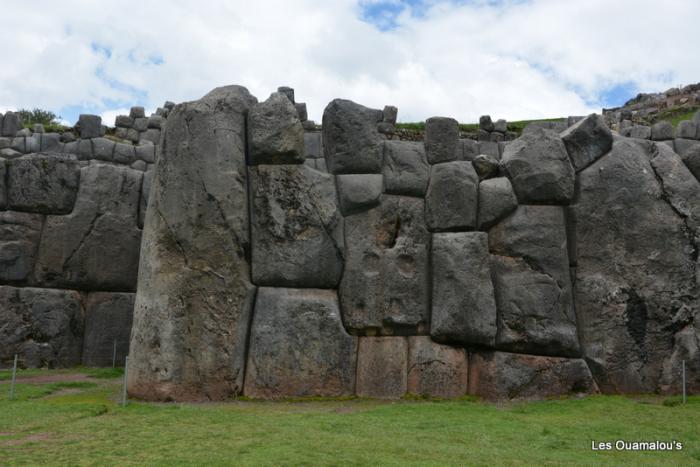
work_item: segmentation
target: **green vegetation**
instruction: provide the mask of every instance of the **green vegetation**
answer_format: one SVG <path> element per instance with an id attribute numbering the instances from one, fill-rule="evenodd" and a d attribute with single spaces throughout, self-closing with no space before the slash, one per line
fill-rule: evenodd
<path id="1" fill-rule="evenodd" d="M 665 110 L 656 115 L 653 119 L 653 123 L 660 121 L 669 121 L 675 128 L 681 121 L 688 120 L 692 120 L 693 116 L 700 108 L 700 107 L 685 107 L 683 108 L 678 107 Z"/>
<path id="2" fill-rule="evenodd" d="M 37 108 L 32 110 L 20 109 L 16 112 L 19 116 L 24 128 L 28 128 L 32 129 L 35 124 L 42 124 L 46 132 L 63 132 L 69 128 L 60 124 L 61 117 L 50 111 Z"/>
<path id="3" fill-rule="evenodd" d="M 233 401 L 225 404 L 153 404 L 132 402 L 124 409 L 117 404 L 121 380 L 104 379 L 93 382 L 18 385 L 16 401 L 7 401 L 7 382 L 0 385 L 0 458 L 3 464 L 101 465 L 105 464 L 216 465 L 511 465 L 575 464 L 584 465 L 700 465 L 700 397 L 691 397 L 685 406 L 656 396 L 631 397 L 607 396 L 500 405 L 466 400 L 453 401 L 411 400 L 388 402 L 357 399 L 290 402 Z M 614 441 L 618 439 L 645 441 L 682 441 L 683 451 L 645 452 L 591 451 L 591 441 Z"/>
<path id="4" fill-rule="evenodd" d="M 22 369 L 18 369 L 17 374 L 17 379 L 42 376 L 50 376 L 70 374 L 82 374 L 94 378 L 104 379 L 105 378 L 117 378 L 123 375 L 123 368 L 100 368 L 78 367 L 70 369 L 48 369 L 44 368 Z M 11 380 L 12 370 L 0 370 L 0 381 Z"/>

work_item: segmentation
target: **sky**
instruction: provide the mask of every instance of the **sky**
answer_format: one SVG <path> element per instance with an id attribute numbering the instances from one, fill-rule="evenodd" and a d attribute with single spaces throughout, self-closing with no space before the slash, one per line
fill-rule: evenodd
<path id="1" fill-rule="evenodd" d="M 1 37 L 3 64 L 0 68 L 0 111 L 36 107 L 54 112 L 73 125 L 81 112 L 99 114 L 108 125 L 133 105 L 143 105 L 150 113 L 167 100 L 178 102 L 194 100 L 220 85 L 241 84 L 263 101 L 279 86 L 293 86 L 298 102 L 306 102 L 310 118 L 320 122 L 325 105 L 334 98 L 346 98 L 376 109 L 391 104 L 399 108 L 399 121 L 421 121 L 432 116 L 450 116 L 468 124 L 484 114 L 514 120 L 581 115 L 620 105 L 640 92 L 656 92 L 700 81 L 700 61 L 694 52 L 700 4 L 697 0 L 499 0 L 279 0 L 240 0 L 96 1 L 91 0 L 29 1 L 3 0 Z"/>

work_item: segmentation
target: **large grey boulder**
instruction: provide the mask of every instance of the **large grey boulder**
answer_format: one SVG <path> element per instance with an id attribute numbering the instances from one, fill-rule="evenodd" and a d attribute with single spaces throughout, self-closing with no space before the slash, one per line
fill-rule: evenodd
<path id="1" fill-rule="evenodd" d="M 361 337 L 359 341 L 356 390 L 357 396 L 387 399 L 395 399 L 405 395 L 407 390 L 408 344 L 406 337 Z"/>
<path id="2" fill-rule="evenodd" d="M 499 172 L 500 168 L 499 161 L 497 157 L 488 155 L 481 154 L 472 159 L 472 164 L 474 168 L 480 179 L 488 179 L 497 176 Z"/>
<path id="3" fill-rule="evenodd" d="M 455 119 L 446 117 L 433 117 L 426 120 L 425 125 L 425 138 L 424 142 L 427 159 L 430 164 L 434 164 L 456 160 L 458 153 L 459 132 L 459 127 L 458 123 Z"/>
<path id="4" fill-rule="evenodd" d="M 680 156 L 666 145 L 657 143 L 652 149 L 651 165 L 661 182 L 666 198 L 673 208 L 685 221 L 691 232 L 696 231 L 700 226 L 700 184 L 683 162 Z"/>
<path id="5" fill-rule="evenodd" d="M 300 164 L 304 162 L 304 131 L 293 103 L 283 93 L 275 92 L 266 101 L 255 104 L 251 107 L 248 118 L 248 134 L 250 150 L 250 164 Z"/>
<path id="6" fill-rule="evenodd" d="M 4 210 L 7 206 L 7 199 L 6 178 L 6 169 L 7 171 L 6 160 L 0 156 L 0 209 Z"/>
<path id="7" fill-rule="evenodd" d="M 44 215 L 9 211 L 0 212 L 0 281 L 18 282 L 27 280 L 32 272 L 44 219 Z"/>
<path id="8" fill-rule="evenodd" d="M 521 204 L 567 204 L 573 199 L 575 174 L 562 140 L 556 133 L 540 128 L 536 128 L 507 145 L 502 156 L 502 162 L 512 183 L 518 199 Z"/>
<path id="9" fill-rule="evenodd" d="M 663 121 L 655 123 L 651 127 L 651 139 L 656 141 L 665 140 L 669 140 L 674 138 L 674 129 L 671 123 L 667 121 Z"/>
<path id="10" fill-rule="evenodd" d="M 505 177 L 500 177 L 481 181 L 479 185 L 477 225 L 479 229 L 487 229 L 494 225 L 517 208 L 518 202 L 509 179 Z"/>
<path id="11" fill-rule="evenodd" d="M 138 225 L 140 229 L 144 227 L 146 211 L 147 211 L 148 201 L 152 184 L 154 173 L 155 171 L 152 169 L 144 172 L 142 182 L 142 184 L 139 202 L 138 217 Z"/>
<path id="12" fill-rule="evenodd" d="M 426 195 L 426 224 L 431 231 L 459 230 L 470 230 L 477 227 L 478 193 L 479 179 L 471 163 L 464 161 L 453 161 L 432 166 L 429 183 Z"/>
<path id="13" fill-rule="evenodd" d="M 430 170 L 426 158 L 424 144 L 416 142 L 394 141 L 385 141 L 384 146 L 384 166 L 383 173 L 386 193 L 400 195 L 423 197 L 427 189 Z"/>
<path id="14" fill-rule="evenodd" d="M 101 128 L 102 124 L 100 116 L 87 114 L 81 114 L 77 125 L 79 130 L 81 140 L 82 139 L 86 139 L 97 138 L 101 136 Z"/>
<path id="15" fill-rule="evenodd" d="M 605 154 L 611 149 L 613 140 L 612 133 L 605 123 L 601 115 L 593 114 L 579 121 L 564 131 L 561 136 L 574 168 L 577 173 Z"/>
<path id="16" fill-rule="evenodd" d="M 322 133 L 317 131 L 305 131 L 304 134 L 304 148 L 307 158 L 311 158 L 316 159 L 324 157 L 323 148 L 322 137 Z"/>
<path id="17" fill-rule="evenodd" d="M 0 366 L 7 368 L 11 366 L 15 354 L 20 355 L 20 365 L 26 367 L 68 367 L 80 364 L 83 338 L 84 320 L 80 294 L 74 291 L 0 286 L 0 342 Z"/>
<path id="18" fill-rule="evenodd" d="M 346 174 L 346 175 L 336 175 L 336 184 L 340 209 L 343 216 L 348 216 L 371 208 L 379 204 L 381 195 L 383 190 L 383 176 L 380 174 Z"/>
<path id="19" fill-rule="evenodd" d="M 667 394 L 679 394 L 683 391 L 681 374 L 685 362 L 686 378 L 686 393 L 691 394 L 697 394 L 700 389 L 700 311 L 696 309 L 694 315 L 689 306 L 673 317 L 672 325 L 676 331 L 673 338 L 673 350 L 664 363 L 660 383 L 660 392 Z"/>
<path id="20" fill-rule="evenodd" d="M 683 161 L 691 172 L 696 178 L 700 180 L 700 142 L 690 148 L 681 155 Z"/>
<path id="21" fill-rule="evenodd" d="M 489 248 L 494 255 L 492 264 L 498 314 L 498 332 L 495 345 L 499 350 L 565 357 L 580 356 L 576 319 L 572 298 L 564 208 L 556 206 L 519 206 L 515 212 L 495 226 L 489 232 Z"/>
<path id="22" fill-rule="evenodd" d="M 245 145 L 245 113 L 257 101 L 244 87 L 228 86 L 216 89 L 200 100 L 177 105 L 169 115 L 152 185 L 145 222 L 130 350 L 128 389 L 131 395 L 147 399 L 180 400 L 224 399 L 241 392 L 243 381 L 247 334 L 255 294 L 247 258 L 250 250 Z"/>
<path id="23" fill-rule="evenodd" d="M 333 177 L 302 165 L 261 165 L 250 168 L 252 247 L 252 278 L 255 285 L 289 287 L 335 288 L 339 283 L 343 267 L 342 217 L 338 208 Z"/>
<path id="24" fill-rule="evenodd" d="M 630 392 L 635 393 L 658 391 L 665 361 L 673 351 L 674 335 L 673 318 L 687 307 L 697 308 L 697 296 L 695 243 L 685 217 L 675 209 L 673 199 L 682 192 L 687 180 L 676 187 L 680 190 L 674 194 L 664 188 L 670 180 L 671 186 L 677 185 L 670 177 L 673 159 L 655 154 L 653 143 L 619 138 L 614 142 L 612 151 L 579 174 L 580 195 L 572 209 L 575 218 L 574 229 L 577 253 L 575 275 L 576 310 L 583 352 L 601 390 L 610 393 Z"/>
<path id="25" fill-rule="evenodd" d="M 95 163 L 80 169 L 81 182 L 75 206 L 69 215 L 51 215 L 47 216 L 37 257 L 35 276 L 37 283 L 51 287 L 75 288 L 85 290 L 135 291 L 138 267 L 141 232 L 137 225 L 138 203 L 143 173 L 129 168 L 99 163 Z"/>
<path id="26" fill-rule="evenodd" d="M 21 120 L 18 114 L 11 111 L 7 111 L 1 121 L 2 125 L 2 136 L 8 136 L 12 137 L 16 135 L 18 131 L 22 130 L 22 125 Z"/>
<path id="27" fill-rule="evenodd" d="M 698 125 L 692 121 L 689 120 L 685 121 L 681 121 L 678 125 L 676 135 L 677 138 L 698 139 Z"/>
<path id="28" fill-rule="evenodd" d="M 315 396 L 327 396 L 331 397 L 348 396 L 354 394 L 357 345 L 357 338 L 347 334 L 342 325 L 336 292 L 331 290 L 271 288 L 262 287 L 258 290 L 250 338 L 244 392 L 245 396 L 256 398 L 269 398 Z"/>
<path id="29" fill-rule="evenodd" d="M 465 349 L 442 345 L 434 342 L 427 336 L 410 336 L 408 340 L 408 356 L 407 393 L 416 395 L 446 398 L 455 398 L 466 395 L 468 375 L 468 361 Z"/>
<path id="30" fill-rule="evenodd" d="M 48 214 L 66 214 L 71 212 L 76 199 L 80 178 L 80 167 L 76 156 L 48 153 L 26 155 L 7 162 L 7 189 L 8 205 L 10 209 Z"/>
<path id="31" fill-rule="evenodd" d="M 432 307 L 430 327 L 431 338 L 439 342 L 459 343 L 468 346 L 480 346 L 493 347 L 496 335 L 496 306 L 491 276 L 487 234 L 483 232 L 465 232 L 461 233 L 433 233 L 432 246 Z"/>
<path id="32" fill-rule="evenodd" d="M 377 123 L 383 119 L 382 110 L 371 109 L 345 99 L 335 99 L 328 104 L 324 111 L 322 124 L 323 144 L 324 153 L 329 171 L 334 174 L 361 173 L 382 173 L 382 140 L 377 129 Z"/>
<path id="33" fill-rule="evenodd" d="M 426 333 L 429 320 L 429 256 L 430 235 L 425 227 L 423 199 L 390 195 L 383 195 L 379 207 L 345 218 L 346 263 L 339 290 L 343 320 L 346 328 L 355 334 L 372 333 Z"/>
<path id="34" fill-rule="evenodd" d="M 128 293 L 93 292 L 88 295 L 85 307 L 85 327 L 82 358 L 82 364 L 86 366 L 103 367 L 112 365 L 116 345 L 116 361 L 119 366 L 123 365 L 125 356 L 129 354 L 129 345 L 132 322 L 135 294 Z"/>
<path id="35" fill-rule="evenodd" d="M 571 395 L 583 395 L 597 392 L 597 387 L 584 360 L 528 355 L 500 352 L 481 352 L 470 354 L 469 369 L 469 393 L 490 400 L 540 399 Z"/>

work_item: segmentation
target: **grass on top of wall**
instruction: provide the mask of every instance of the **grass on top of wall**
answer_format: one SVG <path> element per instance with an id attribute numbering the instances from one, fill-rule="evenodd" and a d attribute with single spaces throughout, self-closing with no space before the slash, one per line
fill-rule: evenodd
<path id="1" fill-rule="evenodd" d="M 0 458 L 3 464 L 118 465 L 436 465 L 601 465 L 699 465 L 700 461 L 700 397 L 691 397 L 685 406 L 659 396 L 597 396 L 524 403 L 496 404 L 474 401 L 403 400 L 391 402 L 366 399 L 282 402 L 237 401 L 205 404 L 159 404 L 132 402 L 125 408 L 118 405 L 121 379 L 100 379 L 93 382 L 34 384 L 19 384 L 15 401 L 7 401 L 8 383 L 0 384 Z M 682 451 L 646 452 L 591 451 L 591 441 L 612 442 L 619 439 L 630 441 L 682 441 Z"/>

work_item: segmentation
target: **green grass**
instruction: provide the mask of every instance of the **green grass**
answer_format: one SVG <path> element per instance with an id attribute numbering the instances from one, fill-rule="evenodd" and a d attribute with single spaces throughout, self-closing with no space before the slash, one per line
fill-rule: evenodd
<path id="1" fill-rule="evenodd" d="M 20 379 L 30 377 L 67 374 L 75 374 L 80 373 L 95 378 L 117 378 L 123 375 L 123 368 L 103 368 L 75 367 L 77 368 L 63 369 L 48 369 L 44 368 L 18 369 L 17 374 L 17 378 Z M 4 381 L 11 380 L 12 372 L 11 370 L 0 370 L 0 381 Z"/>
<path id="2" fill-rule="evenodd" d="M 693 116 L 700 108 L 700 107 L 693 107 L 689 108 L 674 108 L 661 112 L 653 118 L 653 123 L 660 121 L 669 121 L 675 128 L 681 121 L 688 120 L 692 120 Z"/>
<path id="3" fill-rule="evenodd" d="M 18 386 L 16 401 L 7 401 L 6 384 L 0 386 L 0 464 L 123 465 L 463 465 L 595 465 L 700 465 L 700 397 L 691 397 L 688 404 L 665 403 L 663 398 L 653 396 L 641 397 L 604 396 L 504 405 L 500 406 L 471 400 L 449 401 L 413 400 L 382 402 L 362 399 L 270 402 L 236 401 L 224 404 L 153 404 L 132 402 L 124 409 L 117 404 L 121 381 L 107 379 L 71 387 L 64 383 Z M 681 452 L 591 452 L 591 441 L 677 439 L 685 444 Z"/>

